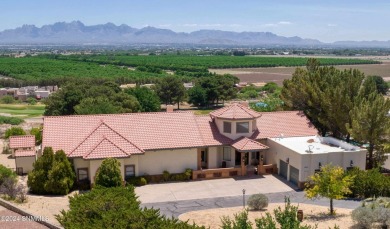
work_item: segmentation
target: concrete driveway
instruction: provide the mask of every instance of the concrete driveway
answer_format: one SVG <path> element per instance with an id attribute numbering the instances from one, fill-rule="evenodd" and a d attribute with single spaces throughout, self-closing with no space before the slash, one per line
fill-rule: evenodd
<path id="1" fill-rule="evenodd" d="M 158 184 L 152 184 L 136 188 L 135 192 L 139 196 L 139 200 L 144 204 L 148 203 L 169 202 L 188 200 L 203 199 L 238 196 L 242 195 L 242 190 L 245 189 L 247 195 L 258 193 L 262 193 L 266 194 L 273 193 L 283 193 L 293 191 L 295 187 L 290 186 L 288 183 L 278 178 L 278 176 L 268 175 L 263 176 L 257 176 L 241 178 L 231 178 L 197 181 L 181 182 Z"/>

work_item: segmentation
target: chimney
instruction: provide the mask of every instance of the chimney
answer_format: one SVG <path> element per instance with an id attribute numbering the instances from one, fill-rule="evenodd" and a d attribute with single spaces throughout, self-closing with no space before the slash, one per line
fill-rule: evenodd
<path id="1" fill-rule="evenodd" d="M 239 104 L 245 107 L 249 108 L 249 102 L 247 101 L 241 101 Z"/>
<path id="2" fill-rule="evenodd" d="M 167 105 L 166 110 L 166 112 L 171 113 L 173 112 L 173 105 Z"/>

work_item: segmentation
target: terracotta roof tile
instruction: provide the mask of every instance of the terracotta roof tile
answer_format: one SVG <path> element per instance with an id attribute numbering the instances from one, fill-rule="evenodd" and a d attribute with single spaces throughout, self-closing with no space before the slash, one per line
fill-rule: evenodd
<path id="1" fill-rule="evenodd" d="M 15 153 L 15 157 L 25 157 L 36 156 L 36 154 L 35 150 L 16 150 Z"/>
<path id="2" fill-rule="evenodd" d="M 227 119 L 250 119 L 257 118 L 261 116 L 261 113 L 255 111 L 243 105 L 236 103 L 235 103 L 231 105 L 214 111 L 210 113 L 210 117 L 215 117 Z"/>
<path id="3" fill-rule="evenodd" d="M 269 147 L 258 142 L 254 140 L 250 139 L 246 137 L 242 137 L 238 139 L 232 144 L 232 147 L 239 151 L 247 151 L 262 150 L 269 149 Z"/>
<path id="4" fill-rule="evenodd" d="M 72 152 L 72 156 L 75 155 L 81 156 L 83 152 L 87 152 L 83 149 L 75 150 L 89 135 L 95 140 L 89 140 L 80 147 L 88 148 L 96 144 L 97 139 L 102 140 L 98 136 L 105 134 L 120 147 L 123 148 L 121 144 L 114 141 L 114 137 L 118 138 L 118 141 L 122 141 L 119 136 L 121 136 L 135 146 L 142 150 L 152 150 L 163 149 L 184 148 L 199 147 L 204 145 L 195 120 L 193 113 L 189 112 L 172 113 L 158 112 L 154 113 L 139 113 L 125 114 L 103 115 L 88 115 L 60 116 L 44 117 L 43 140 L 43 147 L 52 146 L 54 151 L 62 149 L 67 153 Z M 103 121 L 106 126 L 97 128 Z M 95 134 L 90 135 L 97 129 Z"/>
<path id="5" fill-rule="evenodd" d="M 11 136 L 9 139 L 9 146 L 11 149 L 20 148 L 26 148 L 35 147 L 35 136 L 33 135 L 26 135 L 22 136 Z"/>
<path id="6" fill-rule="evenodd" d="M 88 152 L 82 156 L 85 159 L 93 159 L 112 158 L 119 158 L 128 157 L 132 154 L 130 154 L 124 150 L 108 139 L 104 137 L 100 142 Z"/>
<path id="7" fill-rule="evenodd" d="M 257 124 L 258 132 L 252 138 L 258 139 L 271 138 L 280 136 L 281 134 L 286 137 L 308 136 L 312 135 L 316 135 L 318 132 L 304 114 L 303 112 L 299 111 L 283 111 L 279 112 L 262 112 L 262 116 L 257 119 Z"/>
<path id="8" fill-rule="evenodd" d="M 205 146 L 227 145 L 229 145 L 234 141 L 229 138 L 221 134 L 220 133 L 217 127 L 213 121 L 210 117 L 211 116 L 196 116 L 195 118 Z"/>

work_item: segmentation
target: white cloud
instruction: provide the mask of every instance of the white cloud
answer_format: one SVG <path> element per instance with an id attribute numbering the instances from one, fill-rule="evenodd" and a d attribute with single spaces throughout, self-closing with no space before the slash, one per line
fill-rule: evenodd
<path id="1" fill-rule="evenodd" d="M 335 24 L 330 23 L 326 25 L 329 27 L 335 27 L 339 25 Z"/>
<path id="2" fill-rule="evenodd" d="M 188 27 L 196 27 L 199 25 L 197 24 L 193 24 L 195 23 L 191 24 L 184 24 L 181 26 Z"/>
<path id="3" fill-rule="evenodd" d="M 261 26 L 268 27 L 276 27 L 285 25 L 289 25 L 293 24 L 292 22 L 288 21 L 282 21 L 275 23 L 270 23 L 264 24 Z"/>
<path id="4" fill-rule="evenodd" d="M 161 24 L 157 26 L 161 27 L 170 27 L 173 25 L 171 24 Z"/>

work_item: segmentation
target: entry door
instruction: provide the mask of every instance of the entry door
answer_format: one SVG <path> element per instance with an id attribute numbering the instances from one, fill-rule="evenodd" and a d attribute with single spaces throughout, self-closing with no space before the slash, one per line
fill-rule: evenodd
<path id="1" fill-rule="evenodd" d="M 235 164 L 236 166 L 240 166 L 241 164 L 241 152 L 235 151 Z M 247 165 L 249 164 L 249 154 L 247 151 L 244 156 L 244 164 Z"/>
<path id="2" fill-rule="evenodd" d="M 280 170 L 279 174 L 284 178 L 287 179 L 288 164 L 285 162 L 281 160 L 280 161 Z"/>
<path id="3" fill-rule="evenodd" d="M 208 153 L 207 148 L 202 150 L 201 151 L 201 165 L 202 169 L 207 169 L 208 167 Z"/>

